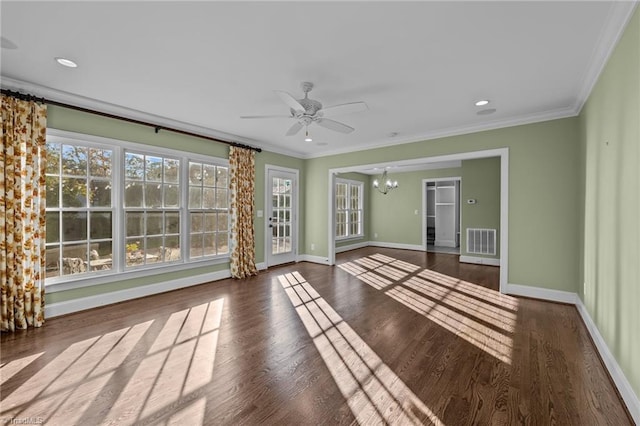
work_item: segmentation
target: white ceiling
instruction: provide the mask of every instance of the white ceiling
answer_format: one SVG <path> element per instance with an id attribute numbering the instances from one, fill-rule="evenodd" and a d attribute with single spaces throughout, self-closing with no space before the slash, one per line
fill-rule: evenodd
<path id="1" fill-rule="evenodd" d="M 26 90 L 36 95 L 234 140 L 275 151 L 306 158 L 568 116 L 576 116 L 637 3 L 617 1 L 525 2 L 474 1 L 470 2 L 166 2 L 0 2 L 3 47 L 12 42 L 17 48 L 2 48 L 1 69 L 3 88 Z M 301 99 L 300 81 L 312 81 L 316 86 L 309 95 L 326 106 L 355 101 L 366 101 L 370 110 L 334 118 L 357 129 L 348 136 L 313 125 L 309 129 L 315 142 L 305 144 L 303 132 L 290 138 L 283 135 L 294 122 L 289 118 L 242 120 L 240 114 L 288 114 L 288 109 L 272 90 L 284 90 Z M 490 98 L 494 114 L 478 116 L 474 100 Z M 62 55 L 79 63 L 76 69 L 61 68 L 53 59 Z"/>

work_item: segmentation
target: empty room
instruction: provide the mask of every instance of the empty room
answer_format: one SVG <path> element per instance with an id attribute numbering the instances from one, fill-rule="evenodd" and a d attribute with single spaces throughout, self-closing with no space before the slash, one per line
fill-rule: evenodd
<path id="1" fill-rule="evenodd" d="M 640 9 L 637 1 L 195 1 L 4 1 L 0 2 L 2 151 L 0 239 L 0 424 L 89 425 L 302 425 L 310 424 L 471 425 L 640 425 Z"/>

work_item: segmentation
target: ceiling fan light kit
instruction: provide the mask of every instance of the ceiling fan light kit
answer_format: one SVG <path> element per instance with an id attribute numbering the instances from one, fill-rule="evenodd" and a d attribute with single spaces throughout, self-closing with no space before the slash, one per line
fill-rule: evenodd
<path id="1" fill-rule="evenodd" d="M 296 99 L 290 94 L 284 91 L 276 90 L 275 93 L 290 109 L 290 115 L 255 115 L 241 116 L 241 118 L 250 119 L 285 117 L 296 119 L 296 121 L 288 130 L 284 135 L 289 136 L 296 135 L 303 127 L 307 128 L 314 123 L 320 126 L 330 130 L 346 134 L 353 132 L 354 128 L 345 124 L 332 119 L 326 118 L 326 115 L 335 115 L 359 112 L 368 110 L 367 104 L 361 101 L 349 103 L 340 104 L 324 108 L 321 102 L 309 98 L 308 94 L 314 87 L 313 83 L 309 82 L 301 82 L 301 88 L 305 95 L 303 99 Z M 305 141 L 310 142 L 313 140 L 309 137 L 307 129 Z"/>

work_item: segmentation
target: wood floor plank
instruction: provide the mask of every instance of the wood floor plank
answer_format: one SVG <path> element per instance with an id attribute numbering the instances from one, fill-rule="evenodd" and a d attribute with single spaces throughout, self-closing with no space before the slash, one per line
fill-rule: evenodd
<path id="1" fill-rule="evenodd" d="M 556 424 L 583 425 L 627 425 L 632 423 L 574 306 L 499 295 L 499 267 L 460 264 L 456 255 L 369 247 L 339 254 L 334 267 L 303 262 L 273 268 L 247 280 L 224 280 L 47 320 L 45 327 L 1 335 L 0 370 L 0 417 L 6 425 L 14 419 L 41 418 L 48 425 L 184 424 L 189 425 L 325 424 L 335 425 L 364 423 L 470 425 Z"/>

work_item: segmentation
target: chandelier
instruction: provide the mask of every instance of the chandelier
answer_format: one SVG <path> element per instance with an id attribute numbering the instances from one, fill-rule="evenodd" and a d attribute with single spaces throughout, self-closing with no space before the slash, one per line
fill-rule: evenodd
<path id="1" fill-rule="evenodd" d="M 385 170 L 379 180 L 375 179 L 373 182 L 373 187 L 383 194 L 386 194 L 392 190 L 398 188 L 398 181 L 393 181 L 387 177 L 387 171 Z"/>

